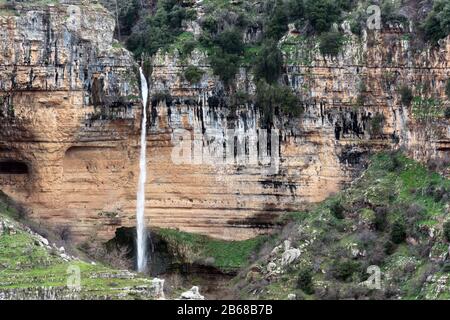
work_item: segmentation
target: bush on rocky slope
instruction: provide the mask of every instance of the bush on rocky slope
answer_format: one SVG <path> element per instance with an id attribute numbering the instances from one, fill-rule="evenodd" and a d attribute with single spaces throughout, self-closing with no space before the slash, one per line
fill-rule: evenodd
<path id="1" fill-rule="evenodd" d="M 430 41 L 435 44 L 441 39 L 445 37 L 450 34 L 450 3 L 445 0 L 438 0 L 435 1 L 432 9 L 423 23 L 422 28 L 424 32 L 426 40 Z"/>
<path id="2" fill-rule="evenodd" d="M 289 294 L 295 294 L 298 299 L 382 299 L 398 298 L 413 299 L 449 298 L 450 294 L 448 238 L 447 240 L 450 203 L 450 181 L 398 153 L 383 153 L 373 157 L 367 171 L 346 190 L 318 205 L 310 211 L 291 214 L 286 220 L 284 230 L 278 235 L 275 247 L 266 247 L 259 260 L 240 276 L 240 282 L 237 287 L 244 297 L 286 299 Z M 373 277 L 377 270 L 381 271 L 381 287 L 377 287 Z M 312 270 L 310 275 L 304 270 Z"/>
<path id="3" fill-rule="evenodd" d="M 201 79 L 204 73 L 201 69 L 195 66 L 189 66 L 184 70 L 184 74 L 183 74 L 185 79 L 192 84 L 198 83 Z"/>
<path id="4" fill-rule="evenodd" d="M 163 0 L 158 2 L 154 14 L 148 15 L 145 19 L 137 20 L 138 24 L 133 27 L 133 31 L 127 41 L 128 48 L 138 57 L 143 54 L 154 55 L 160 48 L 167 49 L 183 31 L 182 26 L 183 21 L 192 20 L 195 16 L 195 11 L 186 9 L 183 5 L 181 1 L 173 0 Z"/>

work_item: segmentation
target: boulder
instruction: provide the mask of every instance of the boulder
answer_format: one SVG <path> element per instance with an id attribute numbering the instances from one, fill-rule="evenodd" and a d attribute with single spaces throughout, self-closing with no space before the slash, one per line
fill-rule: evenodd
<path id="1" fill-rule="evenodd" d="M 282 260 L 281 263 L 284 267 L 289 265 L 296 261 L 300 256 L 301 255 L 301 251 L 300 250 L 296 248 L 292 248 L 285 251 L 282 256 Z"/>
<path id="2" fill-rule="evenodd" d="M 180 299 L 189 300 L 203 300 L 206 298 L 199 293 L 199 289 L 197 286 L 193 286 L 191 289 L 181 294 Z"/>
<path id="3" fill-rule="evenodd" d="M 152 293 L 157 299 L 165 299 L 164 290 L 164 284 L 165 280 L 157 278 L 154 278 L 151 283 Z"/>
<path id="4" fill-rule="evenodd" d="M 270 274 L 271 273 L 277 268 L 277 265 L 273 262 L 269 262 L 269 264 L 267 266 L 267 270 Z"/>

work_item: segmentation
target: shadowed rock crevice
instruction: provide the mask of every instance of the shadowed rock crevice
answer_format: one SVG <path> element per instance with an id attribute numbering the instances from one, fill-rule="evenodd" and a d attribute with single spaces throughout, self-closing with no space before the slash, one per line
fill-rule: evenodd
<path id="1" fill-rule="evenodd" d="M 29 165 L 24 162 L 20 161 L 12 160 L 1 160 L 0 158 L 0 175 L 5 174 L 13 174 L 25 175 L 29 174 Z"/>

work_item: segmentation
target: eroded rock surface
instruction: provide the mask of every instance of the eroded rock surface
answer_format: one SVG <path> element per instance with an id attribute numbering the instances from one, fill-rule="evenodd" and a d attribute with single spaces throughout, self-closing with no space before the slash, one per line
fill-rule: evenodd
<path id="1" fill-rule="evenodd" d="M 442 40 L 439 47 L 415 50 L 405 36 L 409 31 L 396 26 L 363 35 L 362 40 L 352 37 L 338 57 L 324 57 L 316 50 L 308 50 L 297 35 L 289 34 L 281 41 L 286 61 L 286 82 L 301 95 L 305 112 L 300 119 L 277 116 L 272 130 L 266 132 L 258 109 L 250 104 L 231 109 L 222 104 L 223 86 L 213 74 L 203 53 L 195 51 L 187 61 L 179 58 L 177 53 L 159 54 L 153 59 L 152 94 L 148 140 L 148 172 L 146 214 L 152 226 L 178 228 L 184 231 L 199 232 L 226 239 L 244 239 L 271 228 L 274 217 L 286 211 L 300 210 L 306 203 L 321 201 L 350 181 L 359 170 L 369 152 L 404 147 L 413 157 L 422 161 L 449 158 L 449 122 L 442 117 L 422 116 L 415 111 L 430 96 L 439 97 L 440 106 L 449 105 L 443 89 L 450 73 L 450 38 Z M 113 39 L 114 17 L 100 6 L 87 4 L 23 5 L 16 7 L 18 15 L 0 16 L 0 95 L 1 99 L 0 156 L 0 188 L 27 206 L 32 217 L 56 225 L 68 226 L 77 240 L 112 238 L 117 227 L 134 225 L 136 187 L 137 183 L 140 121 L 139 91 L 133 58 Z M 200 83 L 193 85 L 185 81 L 181 74 L 188 64 L 199 66 L 205 73 Z M 398 88 L 403 84 L 414 88 L 414 95 L 422 97 L 407 108 L 401 103 Z M 255 92 L 250 72 L 242 69 L 236 80 L 237 89 Z M 429 92 L 418 92 L 419 84 L 429 87 Z"/>

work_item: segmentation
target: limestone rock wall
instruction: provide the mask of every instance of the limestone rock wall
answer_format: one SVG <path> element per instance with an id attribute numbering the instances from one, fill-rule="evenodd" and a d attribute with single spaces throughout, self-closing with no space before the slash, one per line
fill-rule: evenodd
<path id="1" fill-rule="evenodd" d="M 321 201 L 350 181 L 363 165 L 367 155 L 372 152 L 402 147 L 418 160 L 449 159 L 449 125 L 439 110 L 448 105 L 444 91 L 445 82 L 450 76 L 450 39 L 445 39 L 438 48 L 415 48 L 407 30 L 388 28 L 380 32 L 365 34 L 362 39 L 351 38 L 339 57 L 323 57 L 294 33 L 286 36 L 281 43 L 287 64 L 284 82 L 294 88 L 302 99 L 305 112 L 300 119 L 276 116 L 275 127 L 268 131 L 264 128 L 259 110 L 251 104 L 230 108 L 220 103 L 225 94 L 220 82 L 212 73 L 204 53 L 196 50 L 188 61 L 180 59 L 176 53 L 156 55 L 153 62 L 147 157 L 148 171 L 146 214 L 150 225 L 203 233 L 226 239 L 243 239 L 272 228 L 274 219 L 283 212 L 302 209 L 306 203 Z M 114 18 L 101 7 L 87 4 L 51 6 L 21 6 L 17 15 L 0 16 L 1 49 L 0 54 L 0 188 L 27 206 L 33 218 L 55 225 L 68 225 L 78 241 L 112 238 L 117 227 L 134 225 L 140 126 L 141 119 L 136 65 L 129 53 L 113 40 Z M 195 65 L 206 71 L 199 84 L 191 84 L 183 79 L 183 70 L 189 65 Z M 250 72 L 243 69 L 237 76 L 237 89 L 253 93 L 255 89 Z M 399 88 L 402 84 L 411 87 L 417 98 L 409 108 L 400 102 Z M 431 105 L 429 113 L 418 112 Z"/>
<path id="2" fill-rule="evenodd" d="M 442 113 L 450 104 L 443 90 L 450 73 L 449 38 L 445 39 L 438 48 L 414 47 L 413 34 L 397 26 L 388 26 L 381 32 L 365 33 L 361 39 L 351 35 L 342 53 L 336 57 L 321 56 L 318 49 L 294 33 L 288 35 L 280 42 L 287 63 L 284 81 L 294 89 L 302 99 L 305 112 L 301 119 L 277 118 L 275 126 L 279 133 L 279 144 L 276 156 L 269 160 L 276 163 L 276 172 L 270 171 L 260 161 L 255 165 L 253 159 L 265 158 L 260 149 L 262 125 L 259 111 L 252 105 L 233 108 L 221 107 L 219 102 L 223 95 L 223 88 L 208 66 L 205 54 L 196 50 L 189 61 L 178 58 L 177 54 L 160 54 L 153 60 L 152 89 L 154 98 L 170 94 L 163 102 L 153 101 L 151 134 L 172 134 L 171 141 L 178 141 L 178 130 L 188 130 L 191 135 L 182 141 L 191 147 L 191 160 L 212 165 L 173 166 L 169 158 L 170 150 L 163 156 L 160 149 L 153 152 L 164 157 L 151 166 L 158 182 L 149 186 L 152 191 L 151 201 L 159 208 L 150 218 L 157 225 L 171 226 L 178 225 L 182 228 L 227 237 L 227 229 L 236 236 L 236 232 L 229 228 L 230 224 L 239 227 L 254 226 L 262 229 L 281 212 L 301 209 L 305 203 L 321 201 L 350 181 L 362 166 L 367 155 L 376 151 L 402 148 L 412 156 L 423 162 L 431 160 L 448 161 L 450 144 L 449 122 Z M 236 157 L 229 163 L 226 154 L 233 142 L 228 133 L 229 128 L 236 129 L 244 147 L 243 157 Z M 254 93 L 255 87 L 250 72 L 242 69 L 236 77 L 238 90 Z M 184 80 L 182 75 L 187 65 L 195 65 L 205 72 L 201 81 L 193 86 Z M 403 85 L 412 90 L 414 98 L 410 106 L 402 104 L 400 90 Z M 198 144 L 203 147 L 200 151 L 202 159 L 194 158 Z M 185 227 L 190 221 L 198 221 L 198 225 Z M 171 196 L 169 201 L 162 193 L 166 189 Z M 179 191 L 190 196 L 185 199 L 178 196 Z M 176 180 L 172 180 L 171 172 L 176 172 Z"/>
<path id="3" fill-rule="evenodd" d="M 130 53 L 113 39 L 114 17 L 99 5 L 79 3 L 75 4 L 41 5 L 26 4 L 17 5 L 13 15 L 0 15 L 0 181 L 1 189 L 25 205 L 30 210 L 29 215 L 52 225 L 70 225 L 76 238 L 97 234 L 97 225 L 101 226 L 98 231 L 100 237 L 115 231 L 110 224 L 110 218 L 102 216 L 102 211 L 117 205 L 127 187 L 133 191 L 135 166 L 134 158 L 139 130 L 139 88 L 135 72 L 137 67 Z"/>

